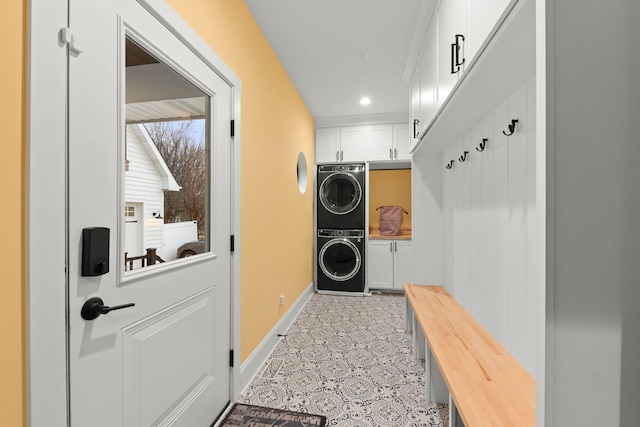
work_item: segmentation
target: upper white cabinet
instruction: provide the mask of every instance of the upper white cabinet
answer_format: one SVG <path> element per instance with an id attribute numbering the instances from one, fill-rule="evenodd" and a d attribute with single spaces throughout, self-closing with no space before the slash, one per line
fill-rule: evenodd
<path id="1" fill-rule="evenodd" d="M 419 121 L 418 126 L 419 132 L 423 132 L 436 114 L 437 74 L 436 64 L 437 44 L 437 28 L 431 27 L 419 65 L 420 75 L 420 96 Z"/>
<path id="2" fill-rule="evenodd" d="M 410 160 L 410 146 L 411 140 L 408 126 L 405 124 L 395 124 L 391 125 L 378 125 L 368 126 L 367 157 L 368 161 Z"/>
<path id="3" fill-rule="evenodd" d="M 465 53 L 469 60 L 474 58 L 479 49 L 487 38 L 491 31 L 505 11 L 511 0 L 487 0 L 479 1 L 469 0 L 468 7 L 468 15 L 469 19 L 468 26 L 468 39 L 465 45 Z"/>
<path id="4" fill-rule="evenodd" d="M 316 130 L 316 163 L 366 161 L 366 130 L 361 127 L 349 127 L 347 128 L 325 128 Z"/>
<path id="5" fill-rule="evenodd" d="M 461 118 L 467 121 L 476 120 L 488 111 L 489 106 L 525 82 L 535 71 L 535 56 L 531 54 L 531 45 L 535 52 L 534 21 L 531 16 L 534 1 L 496 0 L 441 0 L 437 9 L 425 22 L 425 30 L 420 37 L 421 54 L 417 55 L 412 79 L 409 124 L 412 129 L 412 151 L 423 141 L 428 132 L 430 151 L 440 151 L 436 146 L 444 140 L 442 133 L 448 134 L 453 129 L 459 128 Z M 484 60 L 475 62 L 480 53 Z M 458 94 L 451 98 L 454 88 Z M 470 90 L 460 88 L 468 85 Z M 486 44 L 486 49 L 480 50 Z"/>
<path id="6" fill-rule="evenodd" d="M 340 128 L 340 161 L 349 162 L 366 160 L 366 129 L 357 126 L 355 127 Z"/>
<path id="7" fill-rule="evenodd" d="M 410 160 L 411 137 L 409 127 L 405 124 L 400 124 L 396 125 L 393 125 L 393 144 L 394 160 Z"/>
<path id="8" fill-rule="evenodd" d="M 373 126 L 369 126 L 369 134 L 368 135 L 369 139 L 367 145 L 367 156 L 368 160 L 378 161 L 389 160 L 393 160 L 393 129 L 392 125 L 375 125 Z"/>
<path id="9" fill-rule="evenodd" d="M 468 0 L 443 0 L 437 12 L 437 69 L 438 91 L 435 105 L 439 108 L 449 95 L 464 71 L 467 62 L 465 56 L 465 46 L 468 42 Z"/>
<path id="10" fill-rule="evenodd" d="M 409 124 L 411 131 L 411 148 L 416 145 L 419 139 L 420 129 L 420 121 L 421 91 L 420 68 L 418 68 L 412 80 L 410 88 L 410 120 Z"/>
<path id="11" fill-rule="evenodd" d="M 405 122 L 401 124 L 390 124 L 366 126 L 353 126 L 337 128 L 324 128 L 316 130 L 316 163 L 371 161 L 383 161 L 410 160 L 410 146 L 411 140 L 409 128 Z"/>
<path id="12" fill-rule="evenodd" d="M 430 29 L 426 44 L 422 53 L 420 61 L 417 66 L 411 89 L 410 123 L 411 131 L 410 150 L 414 146 L 435 115 L 436 111 L 437 77 L 437 71 L 436 67 L 437 61 L 437 47 L 436 43 L 437 39 L 437 27 L 434 23 Z M 437 22 L 434 18 L 433 23 Z"/>
<path id="13" fill-rule="evenodd" d="M 340 128 L 329 128 L 327 129 L 316 129 L 316 136 L 315 146 L 316 154 L 316 163 L 335 162 L 339 161 L 340 141 Z"/>

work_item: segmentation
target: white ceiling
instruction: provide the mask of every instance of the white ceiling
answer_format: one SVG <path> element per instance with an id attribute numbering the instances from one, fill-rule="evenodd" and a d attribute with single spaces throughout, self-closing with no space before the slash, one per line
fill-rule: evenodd
<path id="1" fill-rule="evenodd" d="M 403 81 L 403 76 L 418 23 L 421 7 L 436 0 L 244 0 L 301 95 L 314 118 L 342 117 L 375 114 L 404 113 L 408 116 L 409 102 L 409 84 Z M 372 100 L 369 106 L 360 106 L 359 99 L 366 95 Z"/>

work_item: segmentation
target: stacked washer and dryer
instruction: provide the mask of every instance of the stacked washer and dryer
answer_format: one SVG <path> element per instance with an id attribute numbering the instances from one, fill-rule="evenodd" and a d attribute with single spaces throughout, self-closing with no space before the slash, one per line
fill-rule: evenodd
<path id="1" fill-rule="evenodd" d="M 317 210 L 316 214 L 317 246 L 317 262 L 316 289 L 319 293 L 332 294 L 337 293 L 355 295 L 364 295 L 365 291 L 364 257 L 366 212 L 365 207 L 365 163 L 355 164 L 325 164 L 317 166 Z"/>

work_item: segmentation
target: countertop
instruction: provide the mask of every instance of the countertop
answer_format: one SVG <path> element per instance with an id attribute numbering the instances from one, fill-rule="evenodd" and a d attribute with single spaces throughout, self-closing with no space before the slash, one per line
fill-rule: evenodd
<path id="1" fill-rule="evenodd" d="M 379 229 L 369 229 L 369 239 L 393 240 L 411 240 L 412 236 L 411 228 L 401 228 L 402 234 L 397 236 L 381 235 Z"/>

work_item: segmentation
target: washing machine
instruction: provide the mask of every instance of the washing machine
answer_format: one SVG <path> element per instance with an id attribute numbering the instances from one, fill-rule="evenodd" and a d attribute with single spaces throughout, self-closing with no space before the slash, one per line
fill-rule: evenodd
<path id="1" fill-rule="evenodd" d="M 365 229 L 365 164 L 338 164 L 318 165 L 317 174 L 317 229 Z"/>
<path id="2" fill-rule="evenodd" d="M 317 271 L 316 290 L 320 293 L 348 293 L 358 295 L 364 295 L 365 288 L 364 265 L 364 255 L 365 239 L 364 230 L 319 229 L 317 235 Z"/>

